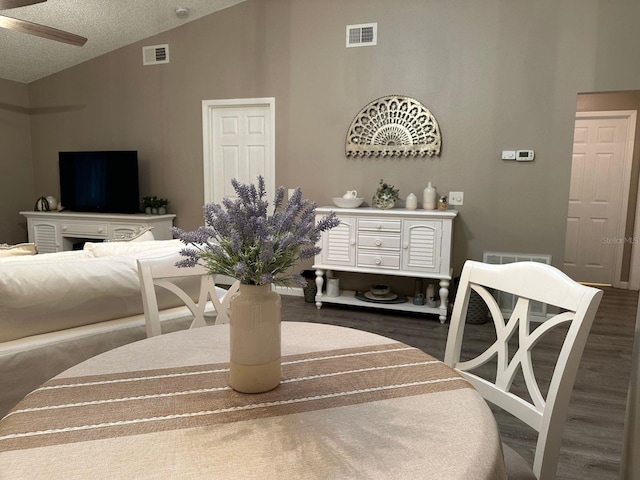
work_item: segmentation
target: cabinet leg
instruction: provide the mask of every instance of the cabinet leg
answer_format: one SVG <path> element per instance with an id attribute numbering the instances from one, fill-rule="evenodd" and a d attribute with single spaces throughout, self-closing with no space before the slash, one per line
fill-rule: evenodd
<path id="1" fill-rule="evenodd" d="M 439 319 L 441 324 L 445 323 L 447 319 L 448 307 L 448 298 L 449 292 L 448 288 L 451 283 L 447 280 L 444 279 L 439 282 L 440 287 L 439 294 L 441 301 L 439 308 L 440 310 Z"/>
<path id="2" fill-rule="evenodd" d="M 315 300 L 317 301 L 315 303 L 318 310 L 322 307 L 322 300 L 321 302 L 323 288 L 324 278 L 323 280 L 324 271 L 319 269 L 315 271 L 316 276 L 315 281 L 317 289 Z"/>

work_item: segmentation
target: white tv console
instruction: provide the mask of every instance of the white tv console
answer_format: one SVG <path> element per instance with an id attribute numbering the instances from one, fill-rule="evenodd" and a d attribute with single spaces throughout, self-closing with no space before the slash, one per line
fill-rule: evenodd
<path id="1" fill-rule="evenodd" d="M 155 239 L 159 240 L 172 239 L 171 229 L 176 214 L 157 215 L 135 214 L 88 213 L 78 212 L 55 212 L 23 211 L 19 213 L 27 218 L 28 237 L 29 241 L 36 244 L 39 253 L 50 253 L 73 249 L 75 244 L 93 240 L 101 241 L 113 239 L 125 235 L 130 235 L 146 227 L 151 227 Z"/>
<path id="2" fill-rule="evenodd" d="M 315 258 L 316 282 L 317 288 L 316 305 L 319 310 L 324 302 L 421 313 L 437 314 L 441 323 L 446 322 L 450 279 L 452 278 L 451 261 L 453 222 L 458 212 L 454 210 L 436 211 L 397 209 L 384 210 L 373 208 L 363 208 L 345 209 L 333 207 L 316 208 L 317 220 L 334 210 L 341 222 L 339 226 L 323 233 L 320 243 L 322 250 Z M 329 297 L 323 290 L 323 275 L 333 271 L 380 274 L 439 280 L 439 292 L 440 302 L 438 306 L 414 305 L 411 296 L 404 303 L 380 303 L 366 302 L 355 297 L 355 291 L 341 291 L 338 297 Z"/>

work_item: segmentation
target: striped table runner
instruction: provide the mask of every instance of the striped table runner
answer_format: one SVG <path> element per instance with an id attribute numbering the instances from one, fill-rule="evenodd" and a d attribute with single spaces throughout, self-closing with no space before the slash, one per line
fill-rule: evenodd
<path id="1" fill-rule="evenodd" d="M 380 400 L 472 387 L 445 365 L 421 351 L 400 343 L 382 345 L 350 348 L 287 356 L 282 359 L 282 383 L 274 390 L 261 394 L 241 394 L 228 387 L 228 364 L 224 363 L 96 376 L 54 379 L 33 392 L 0 422 L 0 452 L 108 438 L 197 427 L 332 408 Z"/>

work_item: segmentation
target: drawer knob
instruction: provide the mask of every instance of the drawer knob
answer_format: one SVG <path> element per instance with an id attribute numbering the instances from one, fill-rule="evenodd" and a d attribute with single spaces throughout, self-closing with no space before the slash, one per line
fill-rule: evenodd
<path id="1" fill-rule="evenodd" d="M 99 228 L 98 231 L 98 233 L 103 233 L 103 228 Z"/>
<path id="2" fill-rule="evenodd" d="M 375 264 L 377 265 L 381 265 L 382 261 L 381 263 L 381 260 L 378 258 L 375 259 Z"/>
<path id="3" fill-rule="evenodd" d="M 404 249 L 408 249 L 408 244 L 406 243 L 404 243 L 403 246 Z"/>
<path id="4" fill-rule="evenodd" d="M 67 226 L 65 225 L 63 225 L 62 228 L 63 231 L 66 231 L 67 230 Z"/>
<path id="5" fill-rule="evenodd" d="M 351 239 L 353 240 L 350 240 L 350 245 L 355 245 L 356 241 L 355 243 L 355 240 Z"/>
<path id="6" fill-rule="evenodd" d="M 380 246 L 382 245 L 382 241 L 379 239 L 377 240 L 376 240 L 375 244 L 376 246 Z"/>
<path id="7" fill-rule="evenodd" d="M 381 224 L 377 224 L 377 227 L 375 228 L 380 229 L 382 228 Z"/>

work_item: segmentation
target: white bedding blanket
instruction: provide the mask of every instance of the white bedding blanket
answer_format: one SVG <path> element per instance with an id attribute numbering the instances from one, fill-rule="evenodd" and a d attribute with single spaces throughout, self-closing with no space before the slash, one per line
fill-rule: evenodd
<path id="1" fill-rule="evenodd" d="M 180 250 L 184 245 L 177 240 L 143 242 L 116 242 L 87 244 L 84 251 L 47 254 L 22 257 L 11 257 L 0 260 L 0 343 L 38 334 L 52 332 L 113 319 L 131 316 L 143 312 L 136 262 L 136 258 L 147 258 L 167 255 Z M 160 309 L 179 304 L 168 294 L 160 298 Z"/>

